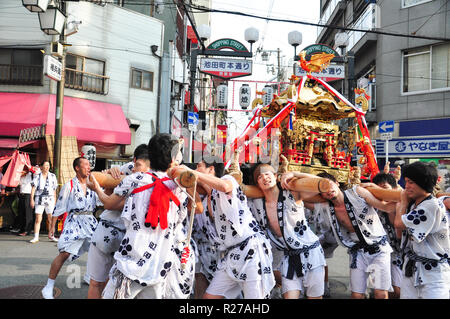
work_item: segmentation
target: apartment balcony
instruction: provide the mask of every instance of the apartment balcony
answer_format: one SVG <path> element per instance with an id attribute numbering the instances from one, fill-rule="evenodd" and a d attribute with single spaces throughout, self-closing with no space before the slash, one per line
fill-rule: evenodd
<path id="1" fill-rule="evenodd" d="M 109 77 L 104 76 L 81 71 L 69 68 L 65 68 L 65 87 L 67 88 L 89 92 L 99 94 L 108 94 L 109 88 Z"/>
<path id="2" fill-rule="evenodd" d="M 4 64 L 0 64 L 0 84 L 13 85 L 30 85 L 43 86 L 43 69 L 42 65 L 18 65 Z"/>
<path id="3" fill-rule="evenodd" d="M 318 24 L 336 24 L 333 23 L 336 18 L 341 16 L 341 14 L 345 11 L 346 5 L 345 1 L 341 0 L 330 0 L 327 6 L 323 12 L 319 21 Z M 328 29 L 327 27 L 317 27 L 317 39 L 316 43 L 323 43 L 324 36 Z"/>
<path id="4" fill-rule="evenodd" d="M 357 29 L 370 31 L 379 28 L 379 22 L 380 20 L 378 16 L 379 12 L 379 9 L 376 4 L 370 4 L 353 25 L 349 26 L 353 29 Z M 355 53 L 363 49 L 369 45 L 377 41 L 377 34 L 365 32 L 355 31 L 347 32 L 348 36 L 348 40 L 347 51 L 352 51 Z"/>

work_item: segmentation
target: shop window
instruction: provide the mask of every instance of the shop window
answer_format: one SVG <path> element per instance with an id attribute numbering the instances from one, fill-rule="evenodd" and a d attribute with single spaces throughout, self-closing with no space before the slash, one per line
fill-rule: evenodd
<path id="1" fill-rule="evenodd" d="M 105 77 L 105 62 L 98 60 L 72 54 L 66 54 L 65 73 L 65 87 L 89 92 L 103 94 L 108 94 L 109 77 Z"/>
<path id="2" fill-rule="evenodd" d="M 153 91 L 153 72 L 146 71 L 132 68 L 131 73 L 131 87 L 146 90 Z"/>
<path id="3" fill-rule="evenodd" d="M 10 48 L 6 49 L 0 49 L 0 84 L 19 85 L 43 85 L 43 53 L 38 49 L 23 49 Z"/>
<path id="4" fill-rule="evenodd" d="M 402 89 L 402 93 L 424 93 L 436 91 L 444 91 L 450 89 L 450 44 L 440 44 L 422 48 L 408 50 L 403 53 L 403 71 L 402 78 L 403 82 Z"/>

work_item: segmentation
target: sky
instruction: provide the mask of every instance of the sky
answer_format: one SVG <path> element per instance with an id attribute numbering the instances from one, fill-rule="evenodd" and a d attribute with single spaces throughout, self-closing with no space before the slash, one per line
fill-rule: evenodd
<path id="1" fill-rule="evenodd" d="M 236 79 L 238 80 L 252 80 L 265 81 L 272 80 L 276 77 L 277 57 L 276 52 L 272 52 L 268 62 L 263 62 L 260 54 L 255 55 L 256 49 L 260 47 L 265 50 L 276 50 L 280 47 L 282 59 L 282 65 L 288 69 L 288 78 L 292 73 L 292 59 L 294 55 L 294 49 L 288 42 L 288 33 L 292 31 L 298 31 L 302 33 L 302 43 L 296 49 L 297 54 L 308 45 L 314 44 L 317 37 L 317 28 L 300 24 L 270 21 L 254 18 L 222 13 L 211 13 L 211 35 L 210 42 L 223 38 L 231 38 L 239 41 L 250 49 L 249 43 L 245 41 L 244 34 L 246 28 L 253 27 L 259 30 L 259 41 L 253 44 L 253 75 Z M 247 13 L 259 16 L 300 21 L 318 23 L 320 10 L 320 0 L 216 0 L 212 0 L 212 8 Z M 228 112 L 230 117 L 229 121 L 237 123 L 230 125 L 228 132 L 230 139 L 243 130 L 248 122 L 248 116 L 243 112 Z M 233 86 L 230 80 L 229 85 L 229 109 L 240 109 L 238 99 L 239 93 L 238 89 L 243 83 L 235 81 L 234 103 L 233 107 Z M 253 82 L 250 86 L 252 90 L 252 101 L 255 97 L 255 89 L 262 90 L 264 83 L 257 86 Z M 275 68 L 275 74 L 271 72 L 272 67 L 267 68 L 267 64 L 273 64 Z"/>

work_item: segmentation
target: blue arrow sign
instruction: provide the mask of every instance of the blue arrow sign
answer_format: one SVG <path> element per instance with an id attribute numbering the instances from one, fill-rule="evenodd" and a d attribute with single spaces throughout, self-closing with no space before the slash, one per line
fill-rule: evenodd
<path id="1" fill-rule="evenodd" d="M 380 133 L 384 133 L 393 132 L 394 130 L 394 121 L 383 121 L 385 122 L 380 122 L 378 128 L 379 126 L 379 131 Z"/>
<path id="2" fill-rule="evenodd" d="M 199 114 L 194 112 L 188 112 L 188 124 L 198 125 L 199 119 Z"/>

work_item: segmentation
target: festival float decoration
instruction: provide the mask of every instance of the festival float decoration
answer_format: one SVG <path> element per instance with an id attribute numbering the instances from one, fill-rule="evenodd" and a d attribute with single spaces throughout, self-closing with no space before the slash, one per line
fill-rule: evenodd
<path id="1" fill-rule="evenodd" d="M 299 78 L 294 75 L 290 78 L 290 85 L 278 95 L 273 95 L 269 104 L 265 105 L 266 96 L 258 97 L 266 92 L 257 92 L 257 97 L 253 101 L 252 106 L 253 116 L 240 136 L 236 138 L 229 148 L 229 152 L 223 155 L 226 161 L 226 155 L 238 151 L 240 163 L 257 163 L 263 155 L 272 157 L 282 155 L 286 158 L 288 170 L 316 174 L 326 172 L 336 177 L 339 182 L 347 186 L 360 183 L 361 179 L 370 179 L 379 172 L 365 117 L 368 106 L 369 97 L 363 89 L 356 89 L 357 98 L 355 106 L 328 83 L 312 75 L 313 72 L 320 72 L 328 66 L 334 55 L 322 53 L 313 54 L 308 62 L 303 51 L 299 55 L 299 66 L 307 71 L 307 75 Z M 360 156 L 359 165 L 350 166 L 355 149 Z M 341 129 L 338 122 L 343 119 L 352 119 L 346 129 Z M 226 169 L 231 164 L 232 158 L 226 162 Z M 280 138 L 278 142 L 273 140 Z"/>

